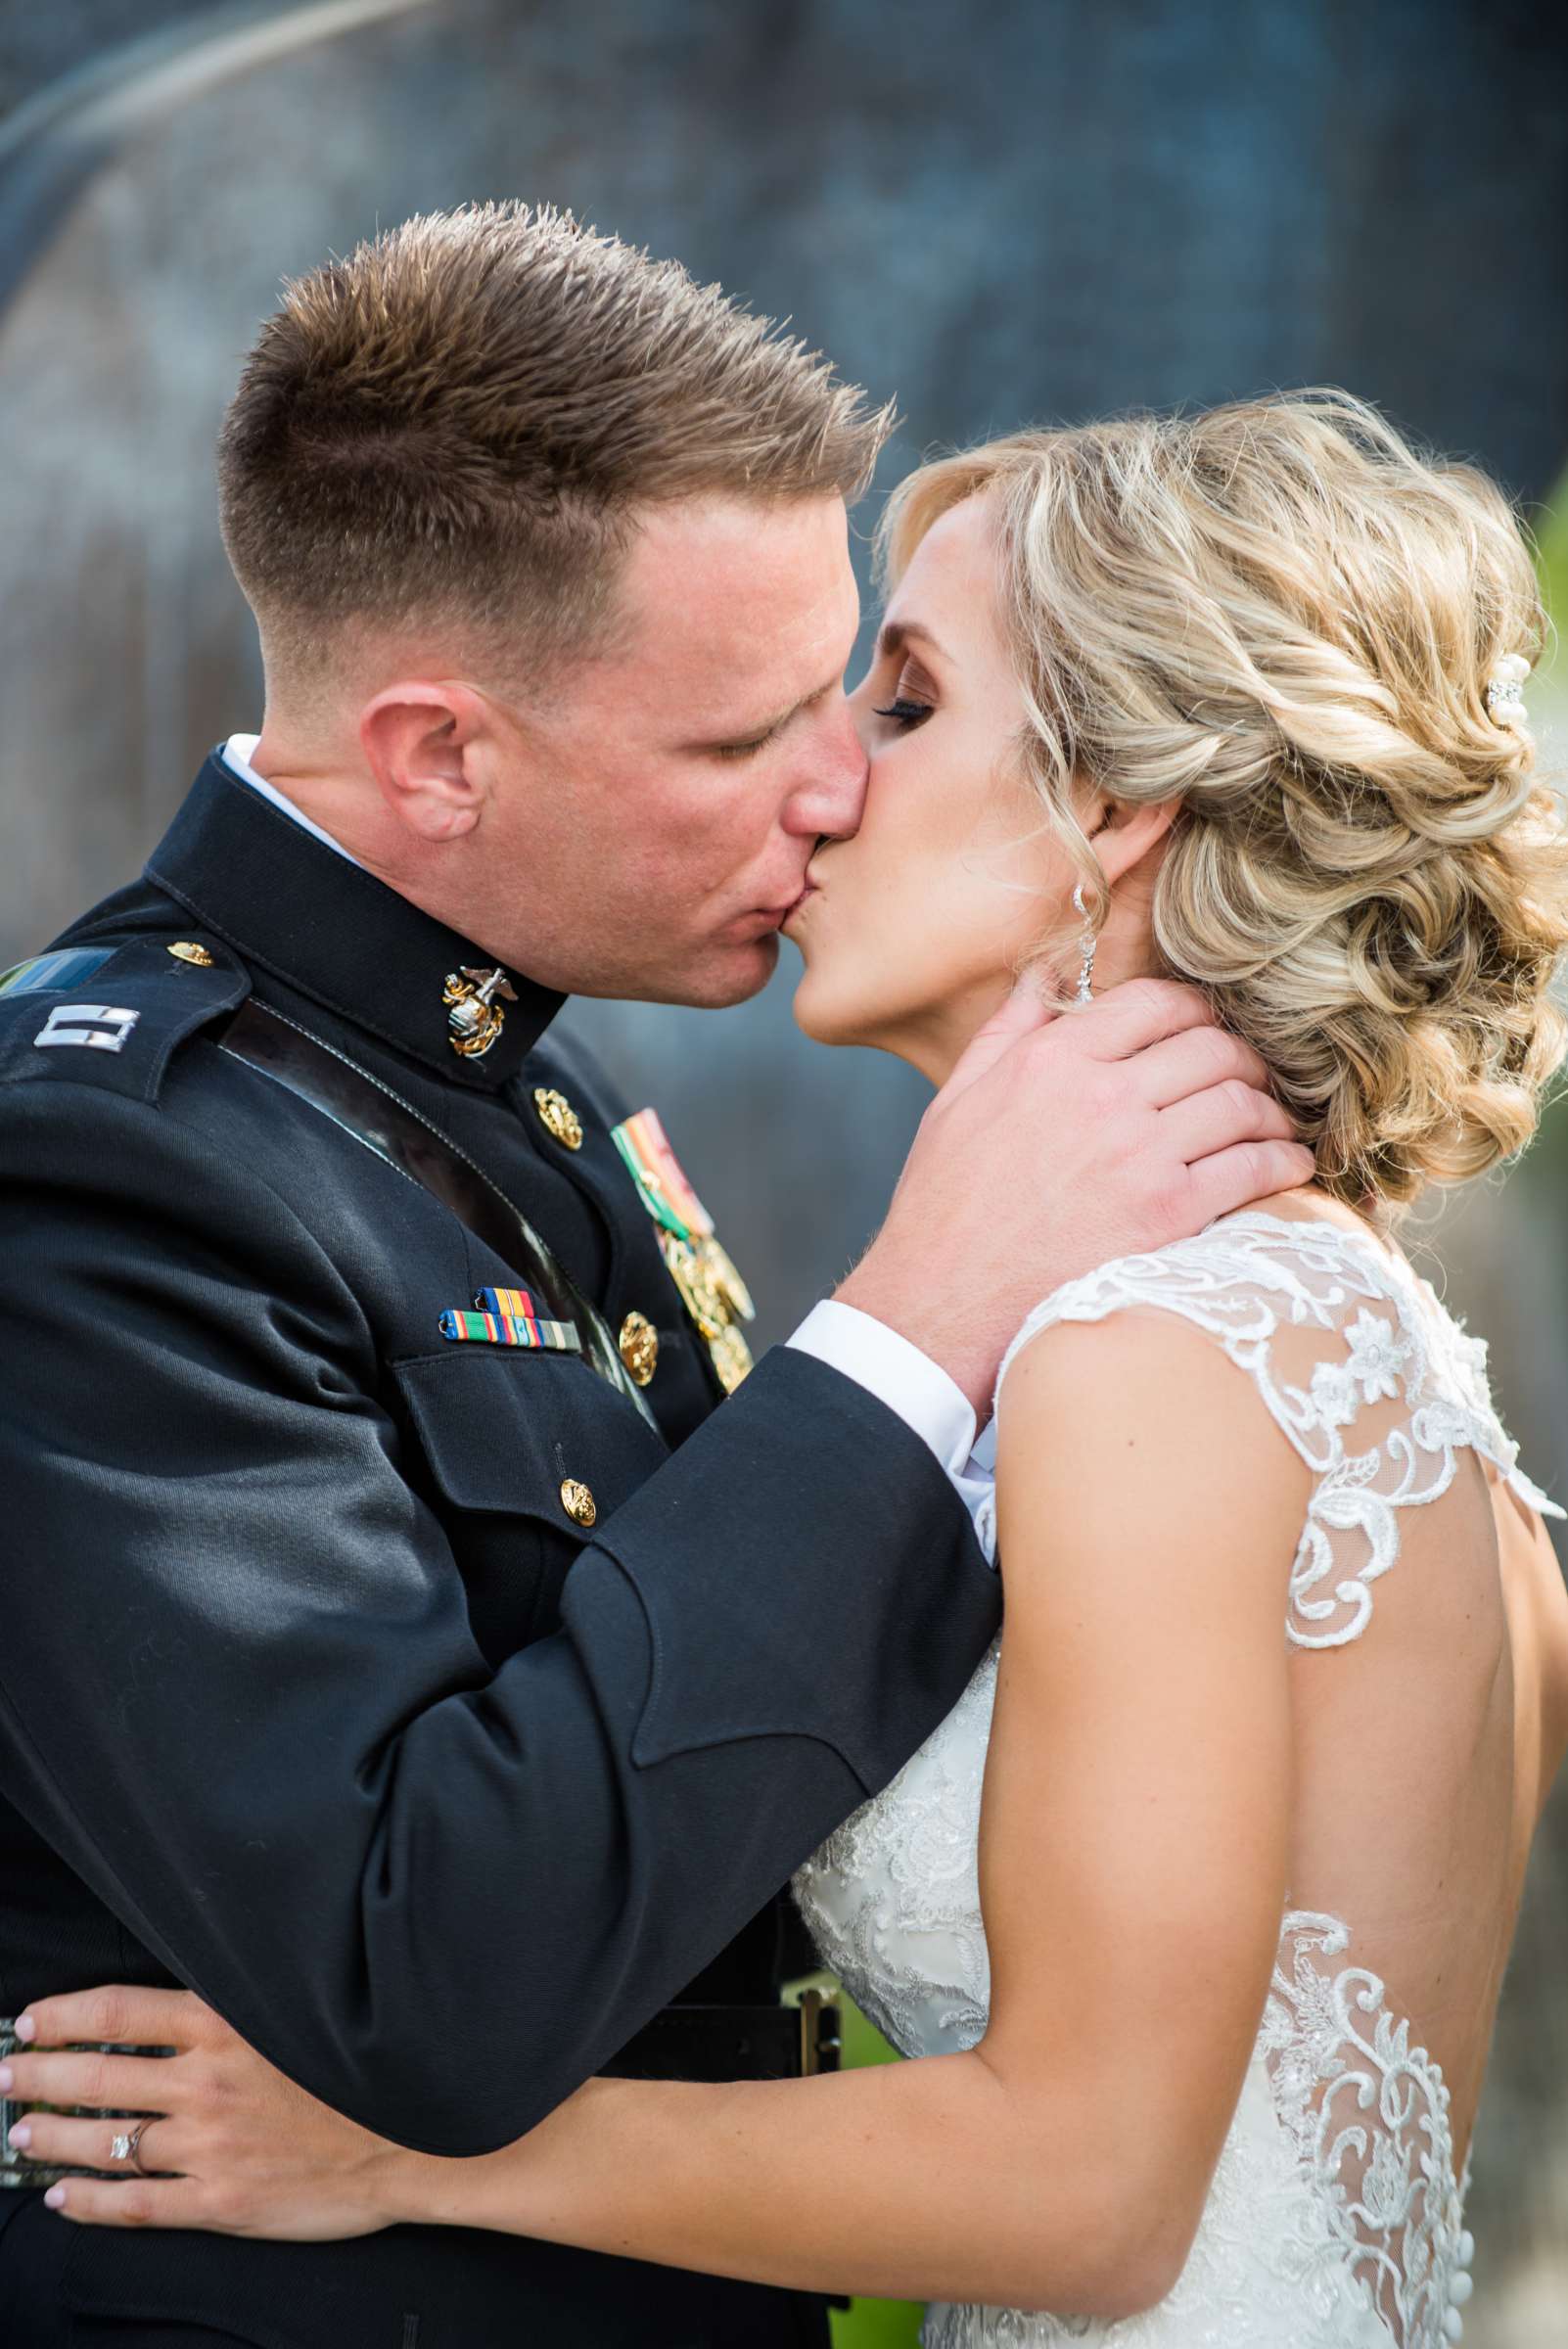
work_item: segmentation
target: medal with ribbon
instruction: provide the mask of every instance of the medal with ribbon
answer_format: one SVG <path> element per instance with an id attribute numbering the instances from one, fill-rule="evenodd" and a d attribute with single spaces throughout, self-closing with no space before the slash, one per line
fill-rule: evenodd
<path id="1" fill-rule="evenodd" d="M 657 1228 L 658 1244 L 687 1313 L 707 1348 L 724 1392 L 733 1392 L 753 1366 L 753 1358 L 740 1325 L 755 1318 L 755 1306 L 744 1281 L 715 1233 L 714 1224 L 673 1154 L 656 1110 L 646 1108 L 613 1128 L 613 1139 Z"/>

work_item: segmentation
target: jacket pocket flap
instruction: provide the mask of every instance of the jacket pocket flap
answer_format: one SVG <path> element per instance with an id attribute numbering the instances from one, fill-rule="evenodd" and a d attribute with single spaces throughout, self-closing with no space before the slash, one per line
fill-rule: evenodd
<path id="1" fill-rule="evenodd" d="M 599 1522 L 623 1502 L 669 1455 L 660 1434 L 606 1382 L 577 1359 L 535 1351 L 462 1346 L 391 1365 L 433 1477 L 443 1496 L 459 1509 L 542 1516 L 555 1525 L 563 1525 L 562 1484 L 570 1479 L 589 1488 Z"/>

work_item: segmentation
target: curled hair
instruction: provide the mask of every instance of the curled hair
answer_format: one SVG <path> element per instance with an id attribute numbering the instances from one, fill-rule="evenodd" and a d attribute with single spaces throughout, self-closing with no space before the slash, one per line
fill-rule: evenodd
<path id="1" fill-rule="evenodd" d="M 1104 874 L 1076 811 L 1090 791 L 1130 806 L 1179 802 L 1153 891 L 1153 934 L 1166 973 L 1201 985 L 1222 1020 L 1262 1053 L 1329 1191 L 1356 1205 L 1407 1203 L 1428 1181 L 1471 1177 L 1521 1149 L 1534 1132 L 1542 1089 L 1564 1056 L 1568 1025 L 1548 994 L 1568 944 L 1568 828 L 1556 797 L 1534 777 L 1529 732 L 1488 713 L 1487 681 L 1507 655 L 1535 661 L 1545 626 L 1526 547 L 1508 501 L 1480 472 L 1422 457 L 1373 409 L 1342 392 L 1313 391 L 1231 404 L 1192 416 L 1141 416 L 1069 430 L 1026 432 L 922 467 L 897 490 L 881 526 L 884 568 L 896 576 L 940 515 L 976 493 L 992 502 L 997 525 L 1002 595 L 1028 713 L 1020 759 L 1102 925 L 1109 902 Z"/>

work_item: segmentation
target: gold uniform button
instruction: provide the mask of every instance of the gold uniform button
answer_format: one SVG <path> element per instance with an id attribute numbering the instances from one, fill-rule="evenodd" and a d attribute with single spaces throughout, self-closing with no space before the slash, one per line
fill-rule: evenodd
<path id="1" fill-rule="evenodd" d="M 533 1094 L 534 1105 L 539 1119 L 552 1138 L 568 1150 L 576 1151 L 582 1146 L 583 1130 L 579 1118 L 567 1098 L 557 1090 L 537 1086 Z"/>
<path id="2" fill-rule="evenodd" d="M 206 946 L 198 943 L 181 941 L 169 944 L 166 950 L 170 955 L 194 966 L 208 968 L 213 965 L 214 957 Z"/>
<path id="3" fill-rule="evenodd" d="M 592 1493 L 585 1484 L 570 1478 L 563 1481 L 560 1488 L 561 1500 L 568 1516 L 580 1527 L 589 1528 L 596 1522 L 597 1510 Z"/>
<path id="4" fill-rule="evenodd" d="M 620 1330 L 618 1342 L 620 1355 L 626 1369 L 639 1388 L 651 1382 L 657 1365 L 660 1342 L 657 1330 L 640 1313 L 633 1311 L 626 1315 Z"/>

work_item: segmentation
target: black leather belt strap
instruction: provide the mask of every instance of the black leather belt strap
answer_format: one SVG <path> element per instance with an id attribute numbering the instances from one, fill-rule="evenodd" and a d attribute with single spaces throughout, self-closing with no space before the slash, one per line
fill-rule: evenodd
<path id="1" fill-rule="evenodd" d="M 717 2083 L 745 2079 L 785 2079 L 840 2068 L 839 2009 L 811 1990 L 798 2005 L 746 2006 L 677 2004 L 662 2009 L 603 2070 L 608 2076 Z"/>
<path id="2" fill-rule="evenodd" d="M 439 1202 L 546 1301 L 548 1317 L 572 1323 L 579 1331 L 583 1359 L 655 1426 L 652 1411 L 624 1366 L 608 1323 L 561 1264 L 554 1251 L 510 1199 L 449 1138 L 377 1078 L 275 1011 L 248 999 L 221 1034 L 219 1048 L 259 1071 L 330 1119 L 342 1130 Z"/>

